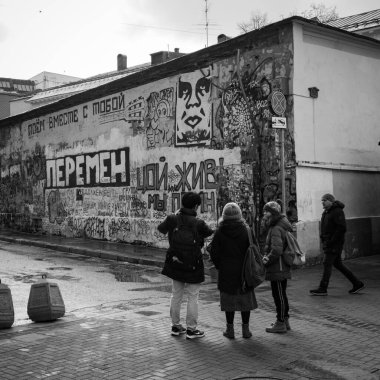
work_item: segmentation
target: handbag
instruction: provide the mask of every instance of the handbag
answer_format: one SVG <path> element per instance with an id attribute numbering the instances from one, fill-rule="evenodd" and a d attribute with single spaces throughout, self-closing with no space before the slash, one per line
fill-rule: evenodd
<path id="1" fill-rule="evenodd" d="M 247 230 L 249 239 L 249 246 L 247 249 L 244 260 L 242 270 L 242 290 L 246 291 L 250 288 L 255 288 L 261 284 L 265 280 L 265 276 L 266 270 L 257 244 L 254 244 L 251 230 L 247 226 Z"/>

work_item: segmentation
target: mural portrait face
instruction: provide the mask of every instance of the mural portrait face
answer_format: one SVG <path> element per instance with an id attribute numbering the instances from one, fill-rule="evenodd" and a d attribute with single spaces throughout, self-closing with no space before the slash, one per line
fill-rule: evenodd
<path id="1" fill-rule="evenodd" d="M 204 77 L 200 72 L 181 75 L 178 84 L 176 118 L 176 146 L 193 145 L 204 145 L 210 143 L 211 135 L 210 108 L 209 98 L 210 96 L 210 80 Z"/>

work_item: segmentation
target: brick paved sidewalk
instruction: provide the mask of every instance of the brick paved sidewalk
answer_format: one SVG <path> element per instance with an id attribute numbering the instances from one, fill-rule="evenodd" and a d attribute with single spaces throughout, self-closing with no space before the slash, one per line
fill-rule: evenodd
<path id="1" fill-rule="evenodd" d="M 322 267 L 318 266 L 293 271 L 293 278 L 289 283 L 289 294 L 292 331 L 282 335 L 265 333 L 265 327 L 274 321 L 274 307 L 269 285 L 265 283 L 256 290 L 260 309 L 253 312 L 251 319 L 252 339 L 241 339 L 238 314 L 236 318 L 237 338 L 231 341 L 222 336 L 225 325 L 224 316 L 219 307 L 216 285 L 208 283 L 202 286 L 200 305 L 200 328 L 206 330 L 206 337 L 195 341 L 188 341 L 183 337 L 175 338 L 170 335 L 169 294 L 161 289 L 156 289 L 150 303 L 127 300 L 113 304 L 75 311 L 54 323 L 30 324 L 0 331 L 0 379 L 162 379 L 224 379 L 259 378 L 263 379 L 380 380 L 380 305 L 378 301 L 380 293 L 380 254 L 351 260 L 345 262 L 366 285 L 365 289 L 357 295 L 348 295 L 349 282 L 334 270 L 328 297 L 311 297 L 307 292 L 319 282 Z M 120 249 L 113 246 L 101 245 L 100 251 L 111 256 Z M 82 246 L 90 251 L 94 246 L 89 247 L 84 240 Z M 35 244 L 46 244 L 46 241 L 35 239 Z M 54 242 L 56 250 L 65 242 Z M 149 252 L 145 249 L 147 260 L 153 260 Z M 74 249 L 76 245 L 68 245 L 66 249 Z M 23 238 L 22 244 L 28 244 L 28 240 Z"/>
<path id="2" fill-rule="evenodd" d="M 206 337 L 195 341 L 186 340 L 183 336 L 177 338 L 170 335 L 170 320 L 168 314 L 169 296 L 158 291 L 149 306 L 144 303 L 131 305 L 129 301 L 107 305 L 106 307 L 81 310 L 52 323 L 32 324 L 7 330 L 0 330 L 0 379 L 222 379 L 255 378 L 274 379 L 353 379 L 374 380 L 380 378 L 380 332 L 378 318 L 380 306 L 375 301 L 378 297 L 378 279 L 369 274 L 366 279 L 368 286 L 365 292 L 354 296 L 344 294 L 340 286 L 345 280 L 335 279 L 338 284 L 327 297 L 294 296 L 304 284 L 306 276 L 297 274 L 289 289 L 293 316 L 291 320 L 293 330 L 286 334 L 265 334 L 265 328 L 273 319 L 274 312 L 267 284 L 257 290 L 257 296 L 260 308 L 253 313 L 251 320 L 252 339 L 242 339 L 239 326 L 240 322 L 238 314 L 236 320 L 237 338 L 232 341 L 222 336 L 224 318 L 215 299 L 215 284 L 206 284 L 203 289 L 200 304 L 200 327 L 206 331 Z M 374 256 L 370 264 L 379 270 L 380 258 Z"/>

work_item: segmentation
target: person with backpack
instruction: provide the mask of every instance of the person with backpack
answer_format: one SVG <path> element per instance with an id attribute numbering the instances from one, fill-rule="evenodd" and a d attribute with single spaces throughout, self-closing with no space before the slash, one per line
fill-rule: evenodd
<path id="1" fill-rule="evenodd" d="M 327 193 L 322 196 L 321 200 L 324 211 L 323 210 L 321 221 L 320 235 L 324 256 L 323 266 L 324 266 L 323 274 L 318 288 L 310 290 L 310 295 L 317 296 L 327 296 L 327 290 L 332 272 L 333 265 L 337 269 L 351 282 L 353 287 L 349 291 L 350 294 L 356 294 L 365 287 L 364 283 L 357 278 L 342 262 L 341 255 L 343 248 L 345 238 L 346 226 L 346 222 L 345 215 L 343 210 L 345 206 L 342 202 L 336 200 L 332 194 Z"/>
<path id="2" fill-rule="evenodd" d="M 263 261 L 266 269 L 266 280 L 270 281 L 272 293 L 276 309 L 276 321 L 270 327 L 266 328 L 266 332 L 271 333 L 285 333 L 290 330 L 289 317 L 289 304 L 286 291 L 287 287 L 287 280 L 291 278 L 291 266 L 286 263 L 283 257 L 284 250 L 286 247 L 286 231 L 292 232 L 292 227 L 286 216 L 281 214 L 281 207 L 276 201 L 270 201 L 263 206 L 264 218 L 267 220 L 269 228 L 266 238 Z"/>
<path id="3" fill-rule="evenodd" d="M 170 314 L 172 322 L 171 336 L 179 336 L 186 333 L 186 339 L 194 339 L 204 337 L 204 332 L 197 329 L 198 317 L 198 300 L 201 283 L 205 280 L 203 257 L 201 250 L 204 244 L 204 239 L 213 234 L 213 230 L 202 220 L 197 217 L 197 210 L 201 203 L 201 199 L 200 195 L 194 192 L 186 192 L 182 198 L 182 208 L 175 214 L 167 216 L 163 222 L 158 225 L 157 230 L 164 234 L 168 234 L 169 248 L 168 248 L 162 274 L 172 279 L 172 291 L 170 305 Z M 180 324 L 180 312 L 182 300 L 185 292 L 187 292 L 187 300 L 186 329 Z"/>
<path id="4" fill-rule="evenodd" d="M 252 334 L 249 328 L 250 312 L 258 307 L 253 287 L 242 291 L 242 270 L 246 252 L 250 244 L 248 233 L 253 233 L 243 218 L 240 207 L 235 202 L 230 202 L 224 206 L 221 219 L 219 221 L 218 226 L 210 246 L 210 256 L 213 263 L 218 271 L 218 288 L 220 292 L 220 301 L 221 311 L 225 311 L 226 323 L 226 329 L 222 334 L 229 339 L 235 339 L 234 322 L 235 311 L 241 312 L 242 326 L 242 334 L 243 338 L 250 338 Z"/>

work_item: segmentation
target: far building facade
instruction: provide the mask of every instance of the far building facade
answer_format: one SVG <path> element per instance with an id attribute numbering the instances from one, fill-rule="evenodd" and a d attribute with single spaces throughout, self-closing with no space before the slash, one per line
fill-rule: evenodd
<path id="1" fill-rule="evenodd" d="M 29 79 L 35 82 L 35 88 L 39 90 L 45 90 L 49 88 L 61 86 L 69 83 L 74 82 L 81 80 L 81 78 L 72 76 L 68 76 L 68 75 L 44 71 L 36 75 Z"/>
<path id="2" fill-rule="evenodd" d="M 355 15 L 345 17 L 329 22 L 328 25 L 339 28 L 343 30 L 380 40 L 380 9 L 375 10 Z"/>
<path id="3" fill-rule="evenodd" d="M 167 240 L 157 232 L 157 226 L 165 217 L 180 207 L 182 194 L 190 190 L 200 192 L 202 200 L 199 216 L 215 226 L 224 206 L 230 200 L 238 203 L 250 224 L 257 225 L 264 205 L 268 200 L 285 199 L 284 212 L 290 204 L 296 212 L 295 230 L 310 262 L 320 260 L 319 225 L 322 194 L 329 192 L 346 204 L 348 230 L 344 257 L 371 254 L 380 248 L 380 205 L 378 198 L 380 187 L 380 154 L 379 145 L 380 41 L 295 16 L 193 53 L 155 64 L 18 115 L 0 121 L 0 218 L 3 223 L 15 228 L 52 234 L 131 243 L 166 248 Z"/>
<path id="4" fill-rule="evenodd" d="M 35 92 L 35 83 L 30 80 L 26 80 L 10 78 L 0 78 L 0 119 L 8 117 L 12 115 L 10 103 L 14 100 L 23 97 L 27 94 Z"/>

